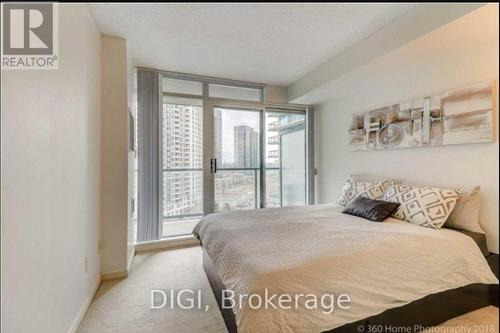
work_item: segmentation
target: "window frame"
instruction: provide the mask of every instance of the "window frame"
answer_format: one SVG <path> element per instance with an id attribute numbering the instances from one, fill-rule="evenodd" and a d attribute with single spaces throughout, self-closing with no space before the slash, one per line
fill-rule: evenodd
<path id="1" fill-rule="evenodd" d="M 297 104 L 277 103 L 266 103 L 266 85 L 258 83 L 248 82 L 166 71 L 137 67 L 137 70 L 155 72 L 159 77 L 158 93 L 161 99 L 160 109 L 163 105 L 164 97 L 173 97 L 200 100 L 202 104 L 202 159 L 203 179 L 202 183 L 203 203 L 203 216 L 214 211 L 214 176 L 210 171 L 210 161 L 215 155 L 213 141 L 213 112 L 216 107 L 252 110 L 260 112 L 260 201 L 260 208 L 266 208 L 266 141 L 265 121 L 267 112 L 282 112 L 306 114 L 306 184 L 306 205 L 315 203 L 315 171 L 314 164 L 315 160 L 314 149 L 315 136 L 314 131 L 314 114 L 311 106 Z M 255 89 L 259 90 L 260 101 L 253 101 L 209 96 L 209 84 Z M 200 82 L 202 86 L 202 95 L 163 91 L 163 78 Z M 168 239 L 162 237 L 163 233 L 162 226 L 162 214 L 160 214 L 158 222 L 158 234 L 155 240 Z M 163 181 L 161 181 L 159 191 L 160 209 L 163 210 Z M 161 180 L 163 169 L 161 163 L 163 163 L 162 149 L 160 149 L 158 170 L 161 174 Z M 163 121 L 163 112 L 161 108 L 159 113 L 160 125 Z M 159 143 L 163 142 L 161 130 L 158 137 Z"/>

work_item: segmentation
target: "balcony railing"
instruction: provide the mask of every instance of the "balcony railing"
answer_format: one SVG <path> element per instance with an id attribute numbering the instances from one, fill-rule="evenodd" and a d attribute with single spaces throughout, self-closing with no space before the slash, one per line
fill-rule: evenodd
<path id="1" fill-rule="evenodd" d="M 162 219 L 164 222 L 171 221 L 177 221 L 185 219 L 192 219 L 197 216 L 202 217 L 202 185 L 203 168 L 191 167 L 185 168 L 163 168 L 163 181 L 165 185 L 169 181 L 174 183 L 163 187 L 163 201 L 164 209 L 162 212 Z M 180 199 L 187 198 L 196 204 L 187 205 L 187 201 L 182 200 L 182 203 L 174 202 L 173 201 L 176 197 Z M 189 178 L 196 175 L 199 177 L 199 182 Z M 168 174 L 170 174 L 170 178 L 166 178 Z M 187 178 L 183 177 L 187 174 Z M 183 191 L 187 193 L 180 193 Z M 171 205 L 169 207 L 169 201 Z"/>
<path id="2" fill-rule="evenodd" d="M 268 129 L 271 130 L 272 130 L 279 126 L 279 121 L 274 121 L 276 122 L 272 122 L 268 124 Z"/>
<path id="3" fill-rule="evenodd" d="M 198 184 L 196 180 L 191 185 L 189 178 L 196 172 L 202 180 L 203 168 L 163 168 L 164 179 L 163 197 L 162 226 L 163 237 L 168 237 L 179 234 L 189 234 L 196 223 L 203 215 L 203 202 L 202 183 Z M 260 168 L 248 167 L 224 167 L 216 169 L 215 178 L 214 198 L 216 206 L 216 211 L 248 209 L 255 209 L 260 207 Z M 281 204 L 280 167 L 266 167 L 266 206 L 278 208 Z M 190 174 L 186 183 L 181 186 L 167 185 L 169 181 L 183 182 L 183 173 Z M 190 200 L 178 200 L 186 197 Z M 175 176 L 180 174 L 180 180 Z"/>
<path id="4" fill-rule="evenodd" d="M 272 137 L 268 137 L 268 144 L 275 145 L 275 144 L 279 144 L 279 137 L 277 136 L 270 136 Z"/>
<path id="5" fill-rule="evenodd" d="M 189 184 L 190 178 L 184 179 L 181 175 L 178 179 L 175 175 L 187 173 L 191 174 L 198 173 L 201 179 L 203 168 L 163 168 L 164 179 L 163 200 L 164 209 L 162 213 L 162 221 L 167 222 L 172 221 L 191 220 L 202 216 L 203 197 L 201 181 L 199 184 L 195 179 L 194 184 Z M 219 206 L 218 210 L 231 209 L 248 209 L 259 208 L 260 204 L 260 168 L 250 167 L 223 167 L 216 170 L 215 177 L 215 203 Z M 179 202 L 174 199 L 179 198 L 183 198 L 187 196 L 190 200 L 187 201 L 198 203 L 188 207 L 183 207 L 184 201 Z M 280 167 L 267 167 L 265 171 L 275 171 L 279 172 Z M 175 182 L 175 184 L 166 185 L 168 181 Z M 168 179 L 166 178 L 168 173 L 172 174 Z M 189 182 L 181 185 L 176 183 Z M 183 194 L 182 191 L 190 192 Z M 272 187 L 276 187 L 274 183 Z"/>
<path id="6" fill-rule="evenodd" d="M 257 209 L 260 205 L 259 199 L 260 195 L 260 168 L 242 167 L 224 167 L 217 169 L 215 176 L 215 202 L 217 211 L 237 209 Z M 279 170 L 279 167 L 269 167 L 265 170 Z"/>
<path id="7" fill-rule="evenodd" d="M 279 156 L 279 150 L 269 150 L 268 153 L 268 157 L 271 158 L 278 158 Z"/>
<path id="8" fill-rule="evenodd" d="M 268 130 L 271 131 L 276 131 L 294 126 L 301 125 L 299 124 L 304 124 L 304 115 L 300 114 L 288 114 L 273 122 L 268 123 Z"/>

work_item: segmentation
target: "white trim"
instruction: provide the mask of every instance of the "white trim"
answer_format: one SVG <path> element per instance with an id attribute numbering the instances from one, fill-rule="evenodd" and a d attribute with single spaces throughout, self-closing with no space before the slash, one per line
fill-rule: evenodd
<path id="1" fill-rule="evenodd" d="M 116 271 L 104 273 L 101 274 L 101 280 L 103 281 L 107 281 L 117 279 L 127 278 L 129 273 L 128 270 L 122 270 L 120 271 Z"/>
<path id="2" fill-rule="evenodd" d="M 271 109 L 284 110 L 288 112 L 295 112 L 293 111 L 300 112 L 306 112 L 306 109 L 312 106 L 308 105 L 298 104 L 286 103 L 266 102 L 265 103 L 265 107 Z"/>
<path id="3" fill-rule="evenodd" d="M 129 260 L 127 264 L 127 271 L 129 275 L 131 271 L 131 267 L 133 260 L 133 259 L 135 255 L 135 245 L 132 249 L 132 252 L 131 252 Z"/>
<path id="4" fill-rule="evenodd" d="M 137 66 L 136 68 L 139 70 L 150 71 L 159 73 L 166 77 L 180 80 L 184 80 L 201 82 L 205 82 L 214 84 L 229 85 L 240 87 L 252 88 L 261 89 L 265 87 L 265 84 L 261 83 L 229 79 L 214 77 L 183 73 L 163 70 L 145 67 Z"/>
<path id="5" fill-rule="evenodd" d="M 181 236 L 164 239 L 153 241 L 139 243 L 135 245 L 135 252 L 137 253 L 141 252 L 158 250 L 163 249 L 179 247 L 183 247 L 196 246 L 200 245 L 200 241 L 193 236 L 189 235 L 187 236 Z"/>
<path id="6" fill-rule="evenodd" d="M 93 300 L 102 281 L 100 276 L 98 276 L 92 287 L 91 291 L 89 295 L 81 307 L 68 332 L 71 333 L 75 333 L 79 327 L 83 318 L 88 310 L 89 307 Z"/>

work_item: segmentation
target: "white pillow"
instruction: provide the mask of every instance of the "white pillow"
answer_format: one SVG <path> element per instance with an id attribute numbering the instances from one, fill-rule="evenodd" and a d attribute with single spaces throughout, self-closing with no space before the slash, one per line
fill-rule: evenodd
<path id="1" fill-rule="evenodd" d="M 365 197 L 371 199 L 380 199 L 384 193 L 391 183 L 391 180 L 386 179 L 375 183 L 367 182 L 356 182 L 351 178 L 346 180 L 338 199 L 338 204 L 345 207 L 346 206 L 355 199 L 360 196 Z"/>
<path id="2" fill-rule="evenodd" d="M 485 234 L 479 223 L 480 197 L 480 187 L 478 186 L 471 187 L 461 188 L 456 189 L 459 195 L 456 205 L 444 225 L 446 227 L 468 231 L 470 231 Z"/>
<path id="3" fill-rule="evenodd" d="M 355 182 L 358 183 L 376 183 L 388 179 L 387 177 L 377 176 L 378 175 L 362 174 L 351 174 L 350 179 Z M 397 183 L 401 182 L 400 180 L 391 178 L 393 182 Z"/>
<path id="4" fill-rule="evenodd" d="M 383 201 L 398 202 L 401 204 L 397 211 L 393 215 L 393 217 L 418 225 L 431 228 L 438 229 L 442 227 L 452 212 L 457 202 L 459 194 L 456 190 L 450 189 L 443 189 L 431 187 L 416 187 L 406 184 L 392 184 L 385 192 L 382 198 Z"/>

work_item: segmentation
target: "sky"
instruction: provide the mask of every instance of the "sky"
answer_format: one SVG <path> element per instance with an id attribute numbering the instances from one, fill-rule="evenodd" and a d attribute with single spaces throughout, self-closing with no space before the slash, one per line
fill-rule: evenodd
<path id="1" fill-rule="evenodd" d="M 252 128 L 257 132 L 260 133 L 260 113 L 257 111 L 249 111 L 237 109 L 220 108 L 222 117 L 222 157 L 224 162 L 229 163 L 234 162 L 234 126 L 248 126 Z M 272 147 L 266 143 L 266 152 Z M 268 158 L 265 162 L 271 162 Z"/>

